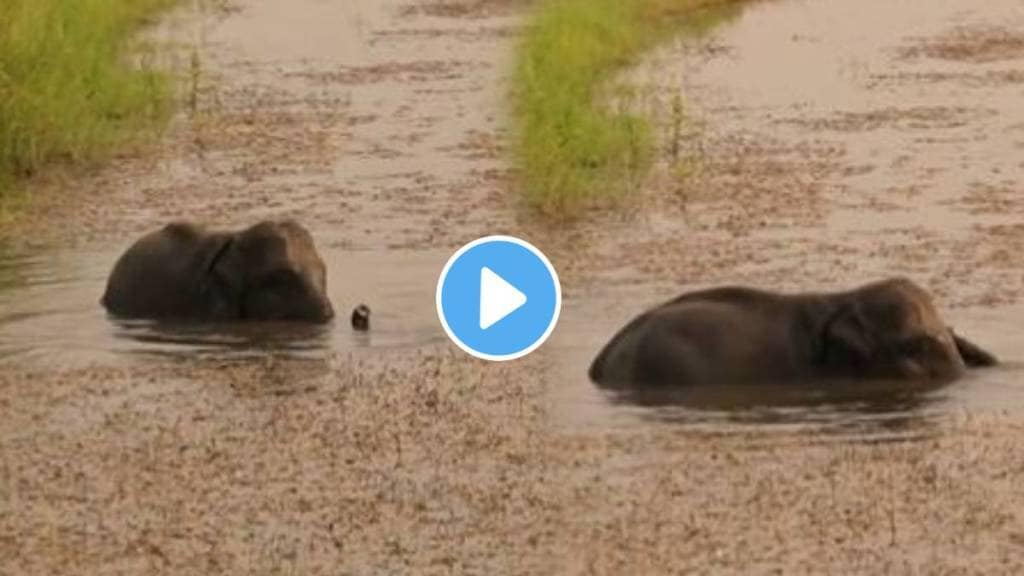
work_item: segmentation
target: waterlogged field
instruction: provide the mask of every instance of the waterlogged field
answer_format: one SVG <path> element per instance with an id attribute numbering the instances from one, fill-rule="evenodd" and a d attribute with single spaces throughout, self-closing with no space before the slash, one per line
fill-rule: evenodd
<path id="1" fill-rule="evenodd" d="M 152 155 L 125 156 L 74 183 L 75 201 L 51 200 L 5 231 L 0 266 L 0 573 L 179 574 L 351 574 L 1020 573 L 1024 539 L 1020 447 L 1024 440 L 1020 337 L 1024 232 L 1018 221 L 1021 141 L 1019 95 L 1024 25 L 1016 1 L 919 3 L 784 0 L 751 4 L 702 37 L 681 36 L 600 73 L 645 95 L 621 110 L 650 133 L 649 168 L 625 210 L 587 209 L 586 218 L 558 225 L 522 207 L 521 113 L 510 101 L 538 8 L 517 2 L 370 0 L 341 2 L 265 0 L 187 19 L 186 36 L 202 39 L 194 105 L 182 112 Z M 726 282 L 798 291 L 846 287 L 892 274 L 907 275 L 932 291 L 949 323 L 1005 360 L 1003 366 L 937 389 L 889 393 L 713 390 L 657 403 L 606 397 L 586 380 L 586 365 L 612 332 L 638 311 L 687 289 Z M 200 329 L 113 322 L 96 305 L 112 260 L 137 234 L 182 216 L 229 228 L 267 217 L 297 217 L 312 231 L 330 269 L 329 292 L 340 312 L 364 301 L 375 311 L 372 332 L 354 336 L 343 321 L 308 333 L 212 326 Z M 514 233 L 541 247 L 559 270 L 565 300 L 561 322 L 548 344 L 524 360 L 494 365 L 470 359 L 446 340 L 434 316 L 434 282 L 450 253 L 465 242 L 492 233 Z"/>

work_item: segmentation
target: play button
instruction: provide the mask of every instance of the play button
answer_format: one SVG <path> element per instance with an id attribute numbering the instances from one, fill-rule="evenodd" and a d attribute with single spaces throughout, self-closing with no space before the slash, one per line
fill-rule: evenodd
<path id="1" fill-rule="evenodd" d="M 490 236 L 471 242 L 456 252 L 446 264 L 438 282 L 436 301 L 439 318 L 444 329 L 453 342 L 468 353 L 479 358 L 498 361 L 519 358 L 538 348 L 552 332 L 557 322 L 561 304 L 561 292 L 556 272 L 548 259 L 534 246 L 520 239 L 507 236 Z"/>
<path id="2" fill-rule="evenodd" d="M 487 267 L 483 267 L 481 271 L 480 290 L 480 329 L 486 330 L 527 303 L 527 296 L 517 289 Z"/>

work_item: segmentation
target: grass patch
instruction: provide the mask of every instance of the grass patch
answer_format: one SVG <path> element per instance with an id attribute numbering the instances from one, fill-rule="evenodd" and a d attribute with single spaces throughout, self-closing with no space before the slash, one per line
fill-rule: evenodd
<path id="1" fill-rule="evenodd" d="M 617 199 L 633 188 L 653 159 L 653 133 L 647 120 L 630 112 L 633 93 L 607 86 L 612 75 L 634 62 L 643 53 L 677 32 L 700 33 L 739 11 L 739 0 L 549 0 L 538 5 L 520 47 L 514 78 L 514 102 L 516 125 L 515 148 L 522 189 L 529 205 L 551 216 L 566 217 L 592 202 Z"/>
<path id="2" fill-rule="evenodd" d="M 1 0 L 0 5 L 0 197 L 9 193 L 16 180 L 35 174 L 42 166 L 56 162 L 80 163 L 101 159 L 127 140 L 167 118 L 173 93 L 169 76 L 147 67 L 145 53 L 131 45 L 135 33 L 157 12 L 174 4 L 178 0 Z"/>

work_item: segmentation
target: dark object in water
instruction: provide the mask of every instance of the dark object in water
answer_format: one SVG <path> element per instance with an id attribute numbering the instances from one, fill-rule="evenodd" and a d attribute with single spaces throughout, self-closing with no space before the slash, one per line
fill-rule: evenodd
<path id="1" fill-rule="evenodd" d="M 261 221 L 245 230 L 226 232 L 211 231 L 191 223 L 172 223 L 139 239 L 118 260 L 111 273 L 101 302 L 110 314 L 118 317 L 175 320 L 225 321 L 244 320 L 326 323 L 333 318 L 334 312 L 326 291 L 326 268 L 315 247 L 311 234 L 294 220 Z"/>
<path id="2" fill-rule="evenodd" d="M 742 287 L 724 287 L 688 293 L 638 316 L 614 336 L 590 366 L 590 379 L 603 386 L 613 388 L 640 386 L 738 385 L 769 382 L 786 383 L 843 380 L 878 380 L 926 382 L 953 381 L 969 368 L 995 365 L 999 361 L 991 354 L 954 332 L 944 323 L 926 290 L 906 278 L 893 278 L 841 292 L 784 294 Z"/>
<path id="3" fill-rule="evenodd" d="M 365 331 L 369 330 L 370 322 L 370 309 L 365 304 L 361 304 L 354 308 L 351 317 L 351 324 L 353 329 L 357 331 Z"/>

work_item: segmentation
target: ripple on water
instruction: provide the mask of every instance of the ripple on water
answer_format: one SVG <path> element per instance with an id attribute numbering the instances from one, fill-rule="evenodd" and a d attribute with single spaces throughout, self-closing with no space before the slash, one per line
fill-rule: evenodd
<path id="1" fill-rule="evenodd" d="M 697 160 L 682 183 L 668 154 L 656 165 L 649 192 L 653 213 L 608 237 L 605 260 L 622 268 L 629 281 L 595 270 L 607 282 L 567 305 L 560 328 L 545 351 L 557 351 L 551 386 L 555 416 L 568 428 L 602 431 L 615 426 L 647 431 L 668 426 L 697 433 L 742 433 L 753 438 L 798 434 L 805 440 L 849 438 L 865 441 L 918 438 L 945 429 L 943 421 L 965 413 L 994 412 L 1024 413 L 1019 328 L 1023 323 L 1021 259 L 1024 231 L 1013 195 L 1024 173 L 1020 160 L 1022 113 L 1018 70 L 1024 56 L 1020 32 L 1024 16 L 1018 0 L 923 2 L 858 1 L 814 2 L 751 2 L 741 15 L 698 42 L 685 40 L 657 51 L 622 77 L 651 97 L 637 99 L 672 138 L 673 104 L 684 99 L 687 126 L 695 129 L 678 143 Z M 632 316 L 683 291 L 726 282 L 793 290 L 839 289 L 891 275 L 909 275 L 934 293 L 949 323 L 1007 363 L 934 390 L 867 392 L 859 386 L 826 391 L 775 388 L 684 391 L 670 398 L 608 397 L 586 380 L 585 367 L 610 336 Z"/>
<path id="2" fill-rule="evenodd" d="M 319 326 L 272 323 L 206 324 L 119 320 L 108 317 L 98 303 L 109 269 L 119 252 L 40 252 L 0 257 L 0 365 L 28 368 L 73 368 L 98 364 L 115 366 L 160 357 L 246 361 L 266 357 L 323 358 L 338 351 L 357 353 L 399 348 L 414 348 L 446 341 L 436 319 L 433 299 L 436 276 L 447 256 L 445 251 L 347 252 L 330 248 L 323 252 L 330 271 L 329 288 L 339 314 L 335 323 Z M 696 434 L 764 433 L 766 438 L 797 436 L 829 440 L 883 441 L 922 438 L 938 431 L 943 420 L 963 410 L 1024 411 L 1021 366 L 1011 361 L 996 369 L 976 372 L 951 386 L 897 391 L 878 387 L 798 388 L 710 388 L 661 394 L 613 395 L 594 386 L 586 379 L 586 367 L 603 344 L 636 310 L 670 296 L 671 288 L 645 284 L 586 290 L 567 302 L 561 324 L 543 354 L 553 359 L 548 375 L 555 418 L 569 428 L 592 429 L 661 427 L 668 425 Z M 1004 358 L 1012 358 L 1016 345 L 1014 327 L 1020 323 L 1020 310 L 955 311 L 951 318 L 960 330 Z M 373 327 L 368 335 L 350 330 L 347 311 L 362 301 L 373 309 Z"/>
<path id="3" fill-rule="evenodd" d="M 1024 365 L 1015 360 L 1017 327 L 1023 319 L 1021 309 L 955 310 L 946 315 L 957 330 L 996 354 L 1004 363 L 996 368 L 973 370 L 956 382 L 940 385 L 911 387 L 890 383 L 847 382 L 816 386 L 718 386 L 686 389 L 623 392 L 600 389 L 588 380 L 585 370 L 607 340 L 638 311 L 675 295 L 675 290 L 647 285 L 626 289 L 620 286 L 592 290 L 565 304 L 559 327 L 544 351 L 553 361 L 548 375 L 551 413 L 564 428 L 585 432 L 601 432 L 611 429 L 638 431 L 672 428 L 698 435 L 739 435 L 760 440 L 780 440 L 797 437 L 802 441 L 877 442 L 919 440 L 942 432 L 944 423 L 968 413 L 993 412 L 1024 414 Z"/>
<path id="4" fill-rule="evenodd" d="M 433 295 L 436 276 L 447 256 L 439 252 L 346 252 L 330 249 L 322 252 L 329 271 L 329 292 L 338 314 L 335 322 L 321 326 L 269 323 L 200 324 L 115 319 L 108 316 L 99 303 L 109 269 L 120 255 L 118 250 L 87 252 L 42 252 L 0 256 L 0 364 L 24 367 L 73 368 L 96 364 L 115 365 L 149 355 L 187 357 L 241 358 L 273 354 L 300 357 L 322 357 L 338 351 L 356 352 L 374 349 L 412 347 L 445 341 L 434 314 Z M 349 311 L 359 303 L 368 304 L 373 312 L 371 332 L 354 332 L 349 325 Z"/>

